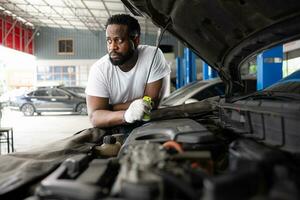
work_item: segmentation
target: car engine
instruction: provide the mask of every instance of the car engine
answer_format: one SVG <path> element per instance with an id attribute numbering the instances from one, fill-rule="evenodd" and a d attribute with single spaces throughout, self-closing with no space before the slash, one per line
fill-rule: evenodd
<path id="1" fill-rule="evenodd" d="M 117 156 L 111 157 L 100 155 L 98 151 L 92 150 L 90 154 L 80 154 L 66 160 L 53 172 L 38 185 L 33 196 L 28 199 L 111 199 L 117 200 L 130 199 L 203 199 L 207 200 L 236 199 L 299 199 L 299 159 L 296 154 L 281 150 L 275 146 L 267 145 L 257 140 L 238 134 L 230 128 L 224 127 L 216 115 L 206 113 L 205 116 L 199 117 L 168 119 L 149 122 L 133 130 L 123 144 Z M 113 142 L 118 140 L 118 136 Z"/>

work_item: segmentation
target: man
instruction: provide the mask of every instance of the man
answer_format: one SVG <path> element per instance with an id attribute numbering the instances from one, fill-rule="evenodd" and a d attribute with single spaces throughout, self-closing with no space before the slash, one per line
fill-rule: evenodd
<path id="1" fill-rule="evenodd" d="M 142 120 L 144 113 L 149 110 L 148 105 L 142 100 L 143 96 L 150 96 L 154 102 L 154 108 L 158 105 L 160 99 L 164 94 L 165 77 L 171 72 L 160 49 L 156 54 L 147 84 L 146 82 L 150 67 L 155 51 L 155 47 L 143 45 L 139 45 L 140 41 L 140 26 L 137 20 L 129 15 L 119 14 L 109 18 L 106 24 L 106 38 L 108 54 L 103 57 L 99 60 L 91 67 L 87 86 L 86 90 L 88 111 L 90 120 L 93 126 L 102 128 L 120 125 Z M 145 94 L 143 93 L 145 88 Z"/>

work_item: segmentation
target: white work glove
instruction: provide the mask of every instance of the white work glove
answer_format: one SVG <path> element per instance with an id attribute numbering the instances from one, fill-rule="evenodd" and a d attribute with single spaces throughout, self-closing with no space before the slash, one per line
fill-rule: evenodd
<path id="1" fill-rule="evenodd" d="M 145 102 L 144 103 L 143 99 L 137 99 L 132 102 L 129 107 L 125 112 L 124 117 L 125 122 L 130 123 L 132 123 L 136 121 L 141 120 L 143 119 L 144 113 L 150 114 L 151 107 Z"/>

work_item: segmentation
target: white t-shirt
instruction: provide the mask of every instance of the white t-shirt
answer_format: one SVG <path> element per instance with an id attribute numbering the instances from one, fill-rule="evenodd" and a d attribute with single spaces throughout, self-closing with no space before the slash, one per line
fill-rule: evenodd
<path id="1" fill-rule="evenodd" d="M 143 45 L 138 45 L 138 59 L 135 65 L 131 70 L 127 72 L 123 72 L 119 67 L 114 65 L 110 62 L 108 54 L 103 57 L 94 64 L 91 68 L 89 74 L 88 83 L 86 89 L 86 95 L 108 98 L 110 104 L 124 103 L 131 100 L 138 98 L 142 98 L 145 84 L 150 67 L 155 51 L 155 47 L 151 46 Z M 170 69 L 160 49 L 158 49 L 157 53 L 154 60 L 148 82 L 149 83 L 156 81 L 165 77 L 170 73 Z M 164 88 L 162 88 L 162 92 L 164 92 Z"/>

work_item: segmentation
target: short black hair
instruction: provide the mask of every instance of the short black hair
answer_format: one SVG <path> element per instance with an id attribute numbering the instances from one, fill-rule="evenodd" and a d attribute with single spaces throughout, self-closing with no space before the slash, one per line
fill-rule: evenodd
<path id="1" fill-rule="evenodd" d="M 138 22 L 138 20 L 131 16 L 127 14 L 115 14 L 117 15 L 113 15 L 109 18 L 108 19 L 105 26 L 106 29 L 108 25 L 115 24 L 127 25 L 128 29 L 129 36 L 131 37 L 140 36 L 140 26 Z"/>

